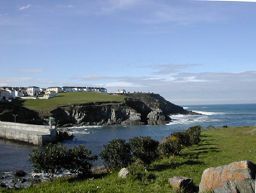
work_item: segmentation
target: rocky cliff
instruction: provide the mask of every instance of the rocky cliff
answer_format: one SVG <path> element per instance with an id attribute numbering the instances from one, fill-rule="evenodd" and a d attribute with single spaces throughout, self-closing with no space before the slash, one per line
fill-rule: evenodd
<path id="1" fill-rule="evenodd" d="M 114 125 L 118 124 L 127 125 L 137 125 L 148 124 L 152 125 L 165 124 L 171 121 L 169 115 L 176 114 L 186 114 L 193 113 L 185 110 L 181 107 L 169 102 L 159 95 L 157 94 L 136 93 L 134 94 L 126 94 L 124 102 L 118 103 L 109 102 L 82 104 L 61 106 L 51 111 L 51 115 L 55 118 L 57 126 L 89 125 Z M 47 117 L 43 117 L 36 112 L 22 107 L 22 101 L 16 101 L 16 104 L 4 104 L 0 105 L 0 120 L 5 121 L 14 121 L 13 114 L 17 114 L 17 122 L 30 123 L 39 123 L 37 124 L 48 123 L 44 120 Z"/>
<path id="2" fill-rule="evenodd" d="M 148 124 L 152 125 L 165 124 L 171 121 L 169 115 L 174 114 L 187 114 L 192 113 L 185 110 L 181 107 L 173 104 L 165 100 L 164 98 L 157 94 L 146 94 L 141 93 L 137 94 L 127 94 L 124 103 L 96 103 L 75 105 L 65 106 L 60 107 L 56 109 L 51 112 L 56 121 L 58 125 L 62 126 L 75 125 L 113 125 L 117 124 L 126 125 L 133 125 Z"/>

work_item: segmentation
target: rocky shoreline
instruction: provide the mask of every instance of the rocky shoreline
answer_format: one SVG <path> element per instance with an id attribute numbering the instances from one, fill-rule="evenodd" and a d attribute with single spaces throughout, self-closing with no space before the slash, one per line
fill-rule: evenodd
<path id="1" fill-rule="evenodd" d="M 132 94 L 125 94 L 125 100 L 122 102 L 99 102 L 86 104 L 82 104 L 61 106 L 51 111 L 51 116 L 55 118 L 56 125 L 59 127 L 88 126 L 124 125 L 162 125 L 171 121 L 170 115 L 181 114 L 196 114 L 166 100 L 158 94 L 148 93 L 134 93 Z M 13 114 L 16 114 L 19 118 L 19 122 L 23 123 L 42 124 L 48 124 L 47 119 L 49 118 L 37 112 L 22 107 L 22 104 L 9 104 L 4 106 L 0 105 L 0 121 L 13 121 Z"/>

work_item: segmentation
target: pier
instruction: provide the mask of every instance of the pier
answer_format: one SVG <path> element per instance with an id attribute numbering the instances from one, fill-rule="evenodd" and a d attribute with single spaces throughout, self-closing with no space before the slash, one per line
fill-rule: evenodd
<path id="1" fill-rule="evenodd" d="M 57 132 L 55 128 L 51 126 L 37 125 L 27 124 L 8 122 L 4 122 L 0 121 L 0 138 L 16 141 L 23 142 L 35 145 L 43 145 L 48 143 L 55 142 L 57 139 Z"/>

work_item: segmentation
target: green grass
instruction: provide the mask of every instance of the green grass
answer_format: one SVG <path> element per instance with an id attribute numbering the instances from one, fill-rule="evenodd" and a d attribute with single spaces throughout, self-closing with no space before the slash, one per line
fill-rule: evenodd
<path id="1" fill-rule="evenodd" d="M 47 114 L 52 110 L 60 106 L 91 103 L 100 102 L 121 102 L 123 101 L 125 97 L 120 95 L 112 95 L 103 93 L 87 92 L 73 92 L 69 93 L 61 93 L 57 96 L 53 98 L 46 100 L 42 100 L 38 99 L 34 100 L 25 100 L 23 104 L 23 106 L 29 109 L 34 110 L 40 113 Z"/>
<path id="2" fill-rule="evenodd" d="M 28 189 L 17 191 L 4 190 L 3 192 L 8 193 L 14 192 L 21 193 L 99 193 L 113 193 L 117 192 L 130 193 L 143 193 L 141 192 L 150 193 L 168 193 L 172 191 L 167 182 L 168 178 L 178 175 L 179 176 L 185 176 L 193 178 L 194 182 L 198 185 L 200 181 L 203 170 L 209 167 L 217 166 L 230 163 L 230 162 L 244 160 L 250 160 L 256 163 L 256 127 L 242 127 L 240 128 L 226 128 L 206 130 L 202 132 L 202 139 L 201 143 L 183 150 L 181 156 L 167 158 L 156 162 L 151 165 L 151 170 L 157 177 L 153 183 L 145 184 L 137 181 L 133 181 L 130 179 L 121 180 L 117 178 L 117 173 L 115 172 L 104 177 L 101 177 L 97 179 L 86 179 L 88 180 L 70 182 L 64 179 L 55 180 L 54 182 L 49 182 L 40 184 Z"/>

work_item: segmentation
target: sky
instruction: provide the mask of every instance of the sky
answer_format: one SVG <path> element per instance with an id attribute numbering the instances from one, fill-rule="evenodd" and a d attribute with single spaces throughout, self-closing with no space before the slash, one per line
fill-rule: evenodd
<path id="1" fill-rule="evenodd" d="M 34 85 L 42 87 L 55 86 L 104 86 L 110 91 L 122 89 L 129 91 L 155 92 L 160 94 L 170 101 L 180 105 L 197 104 L 221 104 L 256 103 L 256 53 L 256 0 L 207 0 L 88 0 L 0 0 L 0 86 L 30 86 Z"/>

